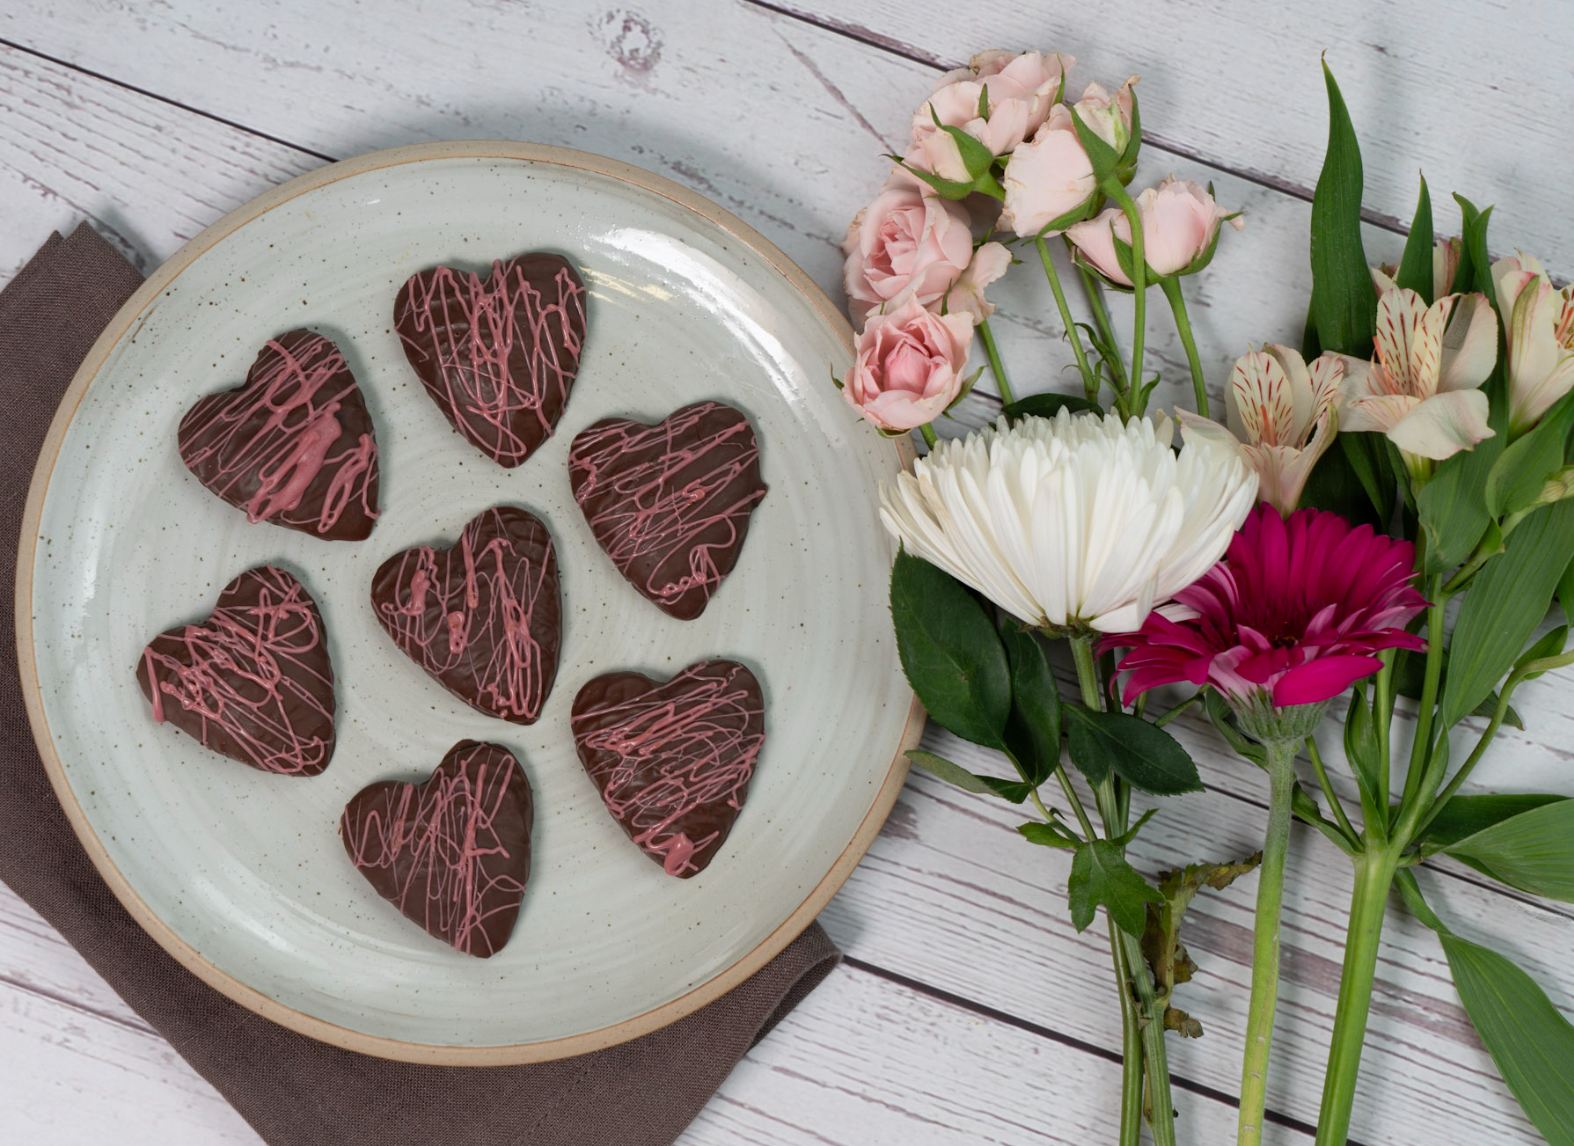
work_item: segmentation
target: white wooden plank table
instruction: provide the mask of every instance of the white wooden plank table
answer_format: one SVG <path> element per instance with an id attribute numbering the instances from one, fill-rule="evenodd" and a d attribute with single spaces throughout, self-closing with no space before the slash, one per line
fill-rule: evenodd
<path id="1" fill-rule="evenodd" d="M 1297 340 L 1307 298 L 1306 224 L 1327 125 L 1317 58 L 1325 48 L 1343 86 L 1366 156 L 1369 255 L 1393 260 L 1423 167 L 1439 205 L 1439 232 L 1458 225 L 1447 191 L 1495 205 L 1493 248 L 1531 248 L 1563 277 L 1574 269 L 1574 217 L 1566 208 L 1574 161 L 1559 132 L 1574 94 L 1574 28 L 1556 0 L 1300 0 L 1268 8 L 1248 2 L 944 5 L 932 0 L 649 1 L 627 8 L 565 2 L 284 0 L 4 0 L 0 15 L 0 282 L 50 233 L 87 218 L 146 272 L 216 217 L 272 185 L 335 158 L 423 139 L 506 137 L 573 146 L 631 161 L 696 188 L 756 225 L 839 298 L 841 232 L 884 177 L 879 152 L 898 149 L 909 116 L 940 70 L 987 46 L 1055 48 L 1080 57 L 1076 84 L 1143 73 L 1144 184 L 1168 173 L 1215 183 L 1220 201 L 1246 210 L 1248 231 L 1225 236 L 1216 262 L 1191 291 L 1197 339 L 1215 383 L 1248 342 Z M 1068 1143 L 1112 1142 L 1120 1044 L 1102 929 L 1075 935 L 1065 910 L 1066 857 L 1021 843 L 1013 808 L 914 777 L 870 855 L 822 918 L 848 961 L 746 1060 L 683 1139 L 686 1144 Z M 0 887 L 0 1141 L 31 1144 L 254 1143 L 257 1136 L 37 916 Z M 1539 1142 L 1472 1034 L 1431 934 L 1396 912 L 1382 950 L 1356 1142 L 1510 1144 Z M 1310 1143 L 1338 976 L 1349 866 L 1319 835 L 1296 829 L 1286 901 L 1284 994 L 1270 1095 L 1272 1143 Z M 1249 962 L 1253 880 L 1195 905 L 1185 938 L 1202 971 L 1178 1001 L 1206 1026 L 1203 1040 L 1170 1042 L 1183 1143 L 1230 1140 Z M 1169 802 L 1133 849 L 1146 870 L 1254 851 L 1266 803 L 1262 775 L 1228 755 L 1206 724 L 1184 717 L 1173 727 L 1197 755 L 1209 790 Z M 1455 864 L 1427 871 L 1429 894 L 1462 934 L 1488 939 L 1527 966 L 1565 1011 L 1574 1009 L 1574 911 L 1509 895 Z M 1515 700 L 1531 729 L 1505 733 L 1470 785 L 1477 790 L 1570 790 L 1574 673 L 1564 670 L 1525 686 Z M 1045 290 L 1021 273 L 1001 293 L 997 332 L 1020 391 L 1059 388 L 1070 360 Z M 1184 393 L 1185 360 L 1165 321 L 1153 321 L 1153 362 Z M 931 731 L 931 748 L 985 766 L 982 751 Z M 961 426 L 989 417 L 991 397 L 978 394 L 961 413 Z"/>

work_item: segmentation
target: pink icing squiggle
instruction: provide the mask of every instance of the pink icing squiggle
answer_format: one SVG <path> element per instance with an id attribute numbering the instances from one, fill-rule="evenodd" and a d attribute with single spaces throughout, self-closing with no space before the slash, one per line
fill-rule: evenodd
<path id="1" fill-rule="evenodd" d="M 402 328 L 408 316 L 412 334 L 431 340 L 437 376 L 425 382 L 453 414 L 465 436 L 503 466 L 519 465 L 551 432 L 567 401 L 578 368 L 585 328 L 585 288 L 571 268 L 563 264 L 552 278 L 553 298 L 532 284 L 520 260 L 496 261 L 488 278 L 442 266 L 410 279 L 395 316 L 409 352 L 425 360 L 426 348 L 413 341 Z M 515 422 L 521 414 L 530 416 L 522 427 Z"/>
<path id="2" fill-rule="evenodd" d="M 575 714 L 576 736 L 589 766 L 587 751 L 607 753 L 614 760 L 592 770 L 608 809 L 624 826 L 635 843 L 662 862 L 665 873 L 677 876 L 696 869 L 692 858 L 714 844 L 723 833 L 719 827 L 692 838 L 681 824 L 692 813 L 721 804 L 740 810 L 764 739 L 759 693 L 742 682 L 747 670 L 733 662 L 708 662 L 691 666 L 665 684 L 619 703 Z"/>
<path id="3" fill-rule="evenodd" d="M 697 587 L 709 598 L 725 574 L 716 557 L 733 549 L 766 491 L 756 477 L 760 449 L 749 421 L 728 407 L 708 402 L 685 407 L 654 427 L 620 419 L 593 426 L 575 437 L 570 464 L 575 496 L 596 536 L 620 570 L 651 600 L 669 607 Z M 734 414 L 732 419 L 717 418 L 719 412 Z"/>
<path id="4" fill-rule="evenodd" d="M 378 571 L 372 596 L 381 623 L 398 645 L 432 676 L 485 712 L 528 723 L 537 719 L 556 672 L 557 574 L 551 539 L 543 523 L 524 511 L 507 507 L 487 509 L 464 527 L 457 546 L 441 552 L 425 545 L 405 551 Z"/>
<path id="5" fill-rule="evenodd" d="M 340 415 L 344 402 L 359 392 L 341 353 L 331 340 L 302 330 L 267 342 L 242 389 L 205 398 L 186 415 L 180 427 L 181 459 L 218 495 L 243 506 L 250 522 L 280 518 L 299 509 L 309 488 L 326 468 L 332 477 L 319 514 L 309 523 L 317 533 L 328 533 L 358 496 L 362 512 L 369 521 L 378 517 L 373 489 L 377 449 L 371 433 L 359 434 L 335 455 L 330 451 L 345 435 Z M 258 487 L 242 501 L 236 501 L 252 482 Z"/>
<path id="6" fill-rule="evenodd" d="M 265 771 L 290 775 L 314 775 L 325 767 L 332 752 L 333 690 L 320 615 L 299 580 L 275 567 L 260 567 L 241 575 L 225 591 L 208 621 L 168 631 L 145 648 L 142 661 L 155 721 L 167 720 L 166 702 L 199 719 L 198 739 L 206 746 L 213 735 L 235 743 L 248 762 Z M 301 728 L 303 713 L 318 727 L 327 724 L 327 735 L 306 735 Z M 237 604 L 225 602 L 254 591 L 256 603 Z"/>
<path id="7" fill-rule="evenodd" d="M 486 926 L 500 915 L 515 916 L 526 879 L 504 869 L 498 860 L 513 860 L 512 867 L 528 872 L 528 856 L 511 851 L 499 828 L 523 815 L 528 833 L 528 804 L 521 806 L 519 791 L 523 781 L 515 757 L 496 746 L 477 742 L 460 742 L 424 785 L 396 784 L 382 786 L 377 798 L 363 803 L 359 797 L 347 807 L 342 822 L 346 848 L 354 865 L 365 872 L 382 870 L 393 883 L 388 897 L 400 910 L 463 953 L 489 956 L 496 950 Z"/>

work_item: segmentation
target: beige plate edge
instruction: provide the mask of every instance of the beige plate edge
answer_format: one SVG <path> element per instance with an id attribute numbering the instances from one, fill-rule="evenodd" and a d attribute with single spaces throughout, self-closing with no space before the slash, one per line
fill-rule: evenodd
<path id="1" fill-rule="evenodd" d="M 549 1061 L 603 1049 L 658 1030 L 707 1005 L 760 970 L 806 928 L 841 887 L 874 840 L 896 800 L 908 771 L 905 752 L 919 742 L 925 715 L 915 698 L 884 782 L 850 843 L 807 897 L 777 929 L 735 963 L 681 997 L 634 1018 L 598 1030 L 543 1042 L 485 1047 L 435 1046 L 369 1035 L 303 1014 L 248 986 L 213 965 L 155 915 L 113 863 L 71 789 L 45 717 L 33 643 L 33 574 L 43 501 L 68 428 L 88 388 L 119 341 L 147 308 L 189 265 L 221 239 L 275 207 L 316 188 L 377 169 L 436 159 L 495 158 L 545 163 L 592 172 L 640 187 L 690 210 L 752 248 L 806 298 L 843 343 L 851 344 L 848 322 L 813 281 L 776 246 L 737 217 L 687 188 L 630 164 L 568 148 L 503 141 L 482 140 L 415 144 L 378 151 L 322 167 L 279 185 L 229 213 L 190 240 L 131 296 L 91 347 L 66 392 L 48 430 L 34 470 L 23 515 L 17 562 L 15 605 L 17 655 L 25 705 L 41 760 L 71 825 L 97 870 L 138 924 L 171 956 L 209 985 L 251 1011 L 302 1034 L 353 1051 L 401 1061 L 456 1066 L 495 1066 Z M 892 441 L 900 464 L 910 466 L 915 452 L 906 436 Z"/>

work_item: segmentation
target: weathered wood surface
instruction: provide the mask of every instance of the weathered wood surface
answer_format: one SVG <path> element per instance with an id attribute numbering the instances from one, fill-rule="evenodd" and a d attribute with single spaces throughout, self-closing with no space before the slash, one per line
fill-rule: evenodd
<path id="1" fill-rule="evenodd" d="M 1297 6 L 1266 31 L 1242 5 L 1146 9 L 1124 29 L 1098 18 L 1106 3 L 1049 12 L 1039 4 L 992 10 L 985 44 L 967 10 L 866 0 L 787 12 L 752 3 L 645 3 L 638 8 L 452 3 L 437 21 L 417 3 L 261 5 L 134 2 L 17 7 L 0 13 L 0 188 L 8 225 L 0 235 L 0 276 L 8 277 L 50 230 L 88 218 L 148 270 L 209 222 L 273 184 L 329 160 L 411 140 L 500 136 L 577 146 L 628 160 L 690 185 L 736 211 L 838 294 L 841 230 L 884 177 L 881 160 L 943 64 L 995 43 L 1065 47 L 1111 81 L 1140 70 L 1149 143 L 1141 180 L 1169 173 L 1215 183 L 1221 201 L 1247 211 L 1248 231 L 1226 234 L 1213 269 L 1190 285 L 1193 322 L 1214 383 L 1248 341 L 1295 340 L 1305 310 L 1307 201 L 1326 129 L 1315 55 L 1328 45 L 1367 150 L 1370 255 L 1392 259 L 1402 242 L 1383 219 L 1408 213 L 1415 167 L 1424 163 L 1436 196 L 1455 186 L 1499 207 L 1494 245 L 1535 245 L 1562 274 L 1574 266 L 1574 229 L 1548 167 L 1553 116 L 1526 116 L 1529 88 L 1468 78 L 1527 76 L 1565 96 L 1572 82 L 1559 38 L 1533 31 L 1534 10 L 1474 5 Z M 852 961 L 751 1055 L 684 1140 L 688 1142 L 1109 1142 L 1118 1041 L 1103 930 L 1074 935 L 1065 908 L 1066 857 L 1021 843 L 1015 809 L 914 777 L 874 850 L 823 918 Z M 23 1142 L 248 1142 L 256 1137 L 35 915 L 0 889 L 0 1109 Z M 1537 1142 L 1469 1029 L 1432 936 L 1395 910 L 1383 956 L 1356 1139 L 1368 1143 Z M 1299 1143 L 1314 1116 L 1338 970 L 1349 866 L 1320 836 L 1298 830 L 1287 903 L 1285 997 L 1269 1102 L 1279 1118 L 1268 1140 Z M 1227 1140 L 1244 1015 L 1253 881 L 1197 901 L 1186 938 L 1202 970 L 1180 1000 L 1207 1028 L 1203 1040 L 1171 1043 L 1186 1142 Z M 1210 790 L 1170 802 L 1133 849 L 1146 869 L 1254 851 L 1266 789 L 1260 773 L 1225 753 L 1206 724 L 1184 716 L 1174 729 L 1197 754 Z M 1567 1009 L 1571 911 L 1507 895 L 1455 864 L 1423 873 L 1429 895 L 1453 925 L 1518 957 Z M 1529 732 L 1506 732 L 1472 785 L 1489 790 L 1568 790 L 1569 672 L 1524 686 Z M 1070 361 L 1041 280 L 1022 266 L 1006 284 L 996 325 L 1019 392 L 1060 387 Z M 1151 348 L 1170 395 L 1184 388 L 1184 359 L 1164 317 L 1155 314 Z M 931 748 L 983 770 L 995 767 L 980 750 L 931 732 Z M 982 394 L 963 407 L 954 430 L 989 418 L 993 400 Z M 1433 66 L 1470 42 L 1472 68 Z"/>

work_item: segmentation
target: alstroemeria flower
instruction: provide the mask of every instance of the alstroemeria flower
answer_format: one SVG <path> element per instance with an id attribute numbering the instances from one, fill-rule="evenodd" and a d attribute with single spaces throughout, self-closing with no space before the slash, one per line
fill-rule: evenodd
<path id="1" fill-rule="evenodd" d="M 881 519 L 909 552 L 939 566 L 1029 625 L 1119 632 L 1139 627 L 1155 604 L 1166 601 L 1213 565 L 1255 500 L 1256 478 L 1237 451 L 1202 442 L 1171 450 L 1172 422 L 1063 411 L 1054 418 L 1024 417 L 1009 427 L 992 426 L 938 446 L 893 485 L 881 484 Z"/>
<path id="2" fill-rule="evenodd" d="M 1541 261 L 1523 253 L 1495 262 L 1491 268 L 1500 311 L 1507 326 L 1510 435 L 1516 435 L 1533 426 L 1547 410 L 1574 387 L 1574 288 L 1554 289 Z"/>
<path id="3" fill-rule="evenodd" d="M 1416 292 L 1392 285 L 1385 276 L 1377 279 L 1383 291 L 1379 297 L 1374 361 L 1366 362 L 1346 357 L 1345 390 L 1340 419 L 1345 431 L 1381 431 L 1407 454 L 1417 458 L 1442 460 L 1495 434 L 1488 424 L 1488 397 L 1478 389 L 1491 372 L 1497 357 L 1497 320 L 1484 295 L 1445 295 L 1428 307 Z"/>
<path id="4" fill-rule="evenodd" d="M 1230 544 L 1225 558 L 1194 584 L 1176 594 L 1173 604 L 1151 614 L 1139 631 L 1109 638 L 1105 646 L 1130 648 L 1118 667 L 1131 674 L 1124 691 L 1127 702 L 1154 686 L 1187 682 L 1216 687 L 1239 710 L 1267 702 L 1277 708 L 1323 703 L 1382 667 L 1376 653 L 1389 648 L 1425 650 L 1425 640 L 1404 627 L 1428 605 L 1414 585 L 1414 546 L 1350 523 L 1336 514 L 1310 508 L 1284 518 L 1264 504 L 1250 516 Z"/>
<path id="5" fill-rule="evenodd" d="M 1246 458 L 1259 477 L 1258 497 L 1288 516 L 1296 507 L 1313 468 L 1332 442 L 1338 429 L 1337 401 L 1345 368 L 1341 357 L 1327 352 L 1308 365 L 1294 349 L 1271 343 L 1236 360 L 1225 388 L 1228 430 L 1190 411 L 1176 409 L 1185 441 L 1206 437 L 1224 444 L 1240 443 Z"/>

